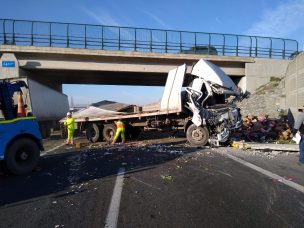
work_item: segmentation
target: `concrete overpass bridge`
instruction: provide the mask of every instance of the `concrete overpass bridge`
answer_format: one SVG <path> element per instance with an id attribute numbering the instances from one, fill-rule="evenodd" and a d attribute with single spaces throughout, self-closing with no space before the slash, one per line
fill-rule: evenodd
<path id="1" fill-rule="evenodd" d="M 164 85 L 168 71 L 178 65 L 185 63 L 190 66 L 201 58 L 209 60 L 216 64 L 242 88 L 251 91 L 268 81 L 271 76 L 284 76 L 290 56 L 298 51 L 298 41 L 279 38 L 210 33 L 134 28 L 79 24 L 15 20 L 3 19 L 0 22 L 0 51 L 2 64 L 0 78 L 7 74 L 13 77 L 27 76 L 60 91 L 63 84 L 150 85 Z"/>

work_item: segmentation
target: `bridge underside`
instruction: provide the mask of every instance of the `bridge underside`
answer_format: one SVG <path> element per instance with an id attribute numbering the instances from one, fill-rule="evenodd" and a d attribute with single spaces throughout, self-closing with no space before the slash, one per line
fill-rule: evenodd
<path id="1" fill-rule="evenodd" d="M 20 70 L 19 76 L 27 76 L 58 90 L 61 90 L 62 84 L 94 84 L 117 85 L 161 86 L 165 86 L 168 71 L 184 63 L 188 65 L 187 74 L 190 74 L 192 67 L 199 59 L 203 58 L 212 62 L 218 66 L 237 83 L 245 76 L 245 69 L 246 63 L 253 63 L 256 59 L 248 57 L 222 56 L 214 55 L 180 54 L 135 52 L 125 51 L 93 50 L 89 49 L 58 48 L 52 47 L 18 46 L 11 45 L 0 45 L 0 53 L 13 53 L 13 56 L 17 62 Z"/>
<path id="2" fill-rule="evenodd" d="M 274 59 L 264 59 L 244 57 L 209 55 L 181 54 L 155 53 L 150 53 L 123 51 L 114 51 L 83 49 L 44 47 L 5 45 L 0 45 L 1 61 L 13 60 L 17 63 L 15 69 L 11 68 L 4 68 L 0 66 L 0 78 L 7 77 L 14 77 L 27 76 L 59 91 L 62 91 L 62 84 L 94 84 L 117 85 L 164 86 L 166 81 L 168 71 L 176 67 L 185 63 L 188 65 L 187 74 L 191 73 L 192 65 L 202 58 L 211 61 L 222 69 L 241 88 L 245 91 L 254 92 L 256 88 L 268 82 L 272 76 L 283 77 L 285 74 L 287 66 L 290 60 Z"/>
<path id="3" fill-rule="evenodd" d="M 161 86 L 165 85 L 167 73 L 148 73 L 132 72 L 128 72 L 94 71 L 62 70 L 27 70 L 26 73 L 28 75 L 32 78 L 38 81 L 42 81 L 46 80 L 58 84 L 93 84 L 116 85 L 127 85 L 150 86 Z"/>

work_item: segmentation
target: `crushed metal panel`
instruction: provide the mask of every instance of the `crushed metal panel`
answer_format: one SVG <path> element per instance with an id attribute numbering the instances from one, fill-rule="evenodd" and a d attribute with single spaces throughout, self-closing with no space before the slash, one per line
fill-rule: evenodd
<path id="1" fill-rule="evenodd" d="M 175 110 L 178 112 L 182 110 L 181 92 L 185 74 L 186 70 L 186 64 L 180 66 L 179 67 L 169 71 L 163 96 L 161 102 L 161 111 L 166 111 Z"/>
<path id="2" fill-rule="evenodd" d="M 200 59 L 194 66 L 191 73 L 192 74 L 204 79 L 205 80 L 210 82 L 230 89 L 235 91 L 238 89 L 237 88 L 235 84 L 230 77 L 225 74 L 221 69 L 212 63 L 206 60 Z"/>

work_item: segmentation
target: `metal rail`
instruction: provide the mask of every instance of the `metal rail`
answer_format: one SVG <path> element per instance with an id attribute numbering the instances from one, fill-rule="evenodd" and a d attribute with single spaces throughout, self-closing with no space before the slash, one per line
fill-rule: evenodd
<path id="1" fill-rule="evenodd" d="M 151 52 L 185 54 L 200 54 L 230 56 L 256 57 L 284 59 L 289 58 L 298 53 L 298 43 L 296 40 L 280 38 L 229 34 L 211 33 L 168 30 L 141 28 L 111 26 L 54 22 L 36 21 L 5 19 L 0 19 L 0 44 L 13 45 L 36 46 L 44 46 L 70 48 L 79 48 L 109 50 Z"/>

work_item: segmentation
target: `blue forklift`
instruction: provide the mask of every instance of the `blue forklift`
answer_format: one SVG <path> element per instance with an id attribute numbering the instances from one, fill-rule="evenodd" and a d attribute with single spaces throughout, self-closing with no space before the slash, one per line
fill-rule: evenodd
<path id="1" fill-rule="evenodd" d="M 25 108 L 27 106 L 22 103 L 16 102 L 16 96 L 20 95 L 19 99 L 22 99 L 22 91 L 29 89 L 24 81 L 18 81 L 12 82 L 8 80 L 0 80 L 0 161 L 4 161 L 9 171 L 16 175 L 26 174 L 32 171 L 38 164 L 40 156 L 40 152 L 43 148 L 42 138 L 36 118 L 29 112 L 25 115 Z M 24 115 L 18 115 L 17 109 L 24 108 Z M 24 107 L 17 107 L 21 105 Z"/>

